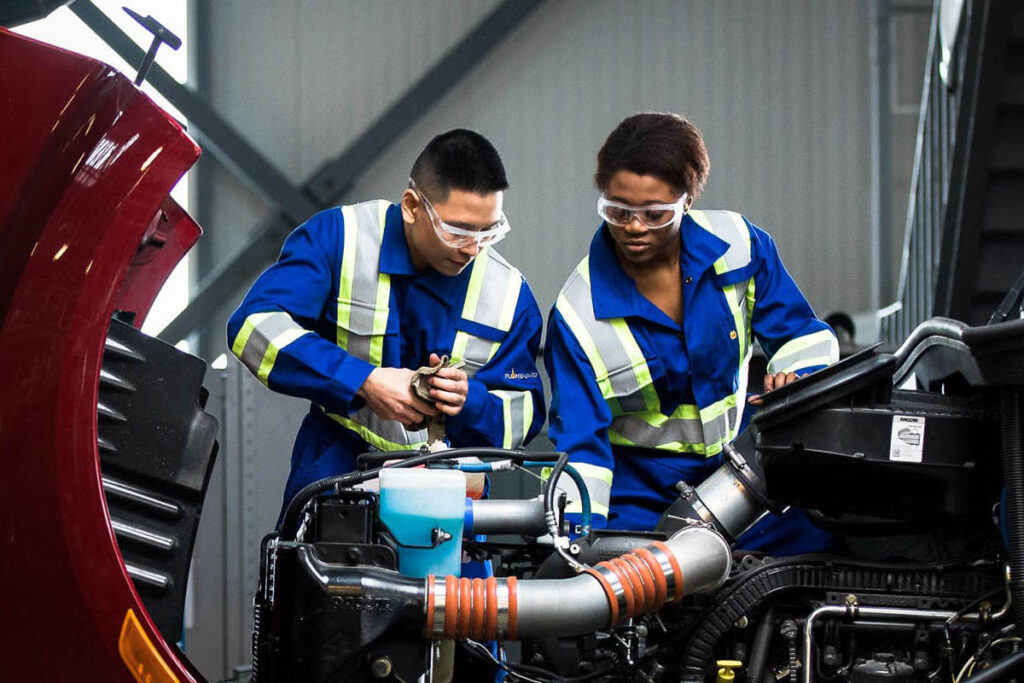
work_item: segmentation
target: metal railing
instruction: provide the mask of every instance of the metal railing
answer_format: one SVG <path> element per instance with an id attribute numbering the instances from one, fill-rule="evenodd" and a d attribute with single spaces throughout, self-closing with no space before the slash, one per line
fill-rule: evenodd
<path id="1" fill-rule="evenodd" d="M 969 121 L 967 116 L 976 79 L 972 65 L 979 57 L 984 33 L 978 30 L 975 2 L 968 0 L 959 8 L 960 20 L 951 46 L 942 38 L 941 13 L 956 4 L 937 1 L 933 11 L 908 210 L 897 301 L 880 312 L 880 337 L 895 347 L 921 322 L 944 311 L 935 311 L 935 295 L 943 243 L 951 226 L 956 208 L 949 205 L 950 190 L 961 177 Z M 948 60 L 943 59 L 943 47 L 947 50 Z"/>

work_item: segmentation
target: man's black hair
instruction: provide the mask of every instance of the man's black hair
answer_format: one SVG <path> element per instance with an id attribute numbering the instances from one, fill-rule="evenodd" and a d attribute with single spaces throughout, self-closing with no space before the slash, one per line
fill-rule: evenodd
<path id="1" fill-rule="evenodd" d="M 440 202 L 446 201 L 451 189 L 455 189 L 482 194 L 506 190 L 508 186 L 505 170 L 497 151 L 489 141 L 477 132 L 465 129 L 454 129 L 434 137 L 419 155 L 412 168 L 411 175 L 417 186 L 429 199 Z"/>

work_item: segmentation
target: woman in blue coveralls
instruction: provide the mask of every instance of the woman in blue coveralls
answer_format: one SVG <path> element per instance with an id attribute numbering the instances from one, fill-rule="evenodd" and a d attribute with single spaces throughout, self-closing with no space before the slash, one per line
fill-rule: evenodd
<path id="1" fill-rule="evenodd" d="M 674 485 L 681 480 L 695 486 L 721 465 L 721 448 L 743 430 L 750 348 L 756 338 L 770 361 L 762 386 L 767 392 L 838 360 L 838 344 L 830 328 L 818 319 L 781 262 L 773 238 L 736 212 L 693 209 L 705 183 L 710 165 L 703 139 L 693 123 L 676 114 L 642 113 L 627 117 L 609 136 L 598 154 L 595 181 L 601 195 L 596 208 L 602 219 L 587 254 L 565 283 L 549 318 L 545 360 L 552 386 L 550 436 L 558 450 L 566 451 L 588 485 L 596 528 L 651 529 L 678 495 Z M 825 550 L 832 544 L 829 535 L 810 525 L 798 510 L 764 520 L 740 539 L 738 546 L 783 555 Z"/>

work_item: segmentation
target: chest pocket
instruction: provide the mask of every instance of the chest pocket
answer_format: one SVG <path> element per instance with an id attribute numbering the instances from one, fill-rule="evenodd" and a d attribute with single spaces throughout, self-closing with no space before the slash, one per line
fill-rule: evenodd
<path id="1" fill-rule="evenodd" d="M 506 262 L 500 255 L 490 249 L 483 249 L 474 261 L 460 318 L 457 322 L 451 356 L 453 361 L 462 361 L 464 370 L 471 378 L 494 357 L 511 328 L 522 284 L 522 277 L 519 271 Z"/>
<path id="2" fill-rule="evenodd" d="M 382 365 L 384 340 L 388 333 L 389 308 L 362 301 L 347 301 L 337 300 L 337 344 L 350 353 L 378 367 Z"/>

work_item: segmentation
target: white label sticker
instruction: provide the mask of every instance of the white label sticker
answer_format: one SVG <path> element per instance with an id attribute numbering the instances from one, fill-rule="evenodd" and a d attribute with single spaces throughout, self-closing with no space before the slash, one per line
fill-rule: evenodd
<path id="1" fill-rule="evenodd" d="M 922 462 L 925 425 L 925 418 L 920 417 L 893 415 L 889 457 L 891 461 L 910 462 Z"/>

